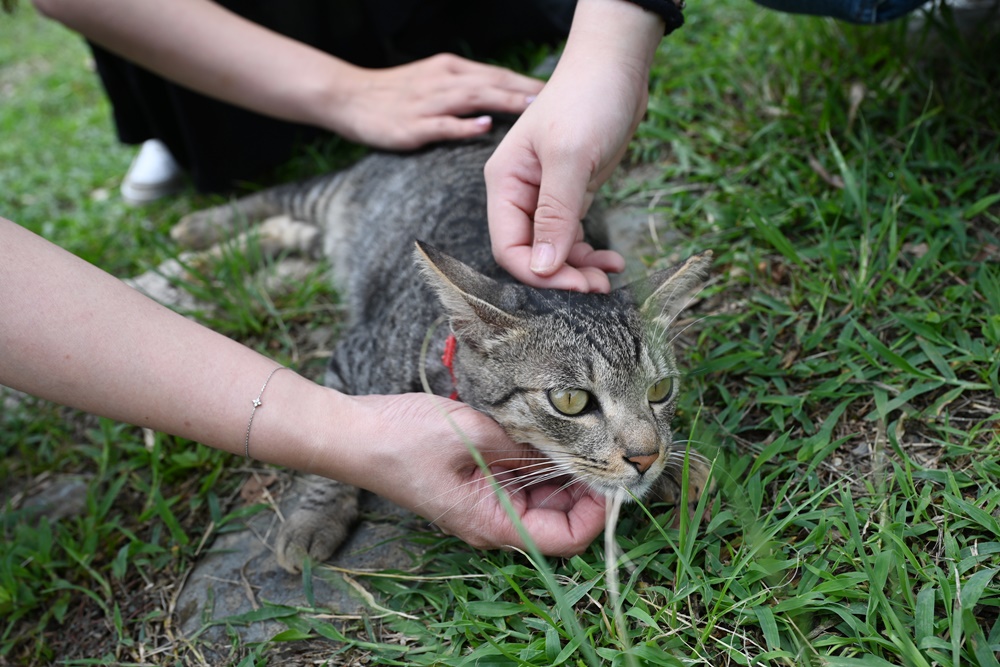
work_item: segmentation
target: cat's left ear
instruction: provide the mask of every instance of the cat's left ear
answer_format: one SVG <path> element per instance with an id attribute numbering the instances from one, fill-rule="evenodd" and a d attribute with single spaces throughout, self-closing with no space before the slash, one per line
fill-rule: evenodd
<path id="1" fill-rule="evenodd" d="M 656 272 L 644 280 L 638 281 L 626 287 L 637 299 L 643 301 L 639 311 L 645 318 L 665 328 L 670 326 L 687 304 L 690 296 L 701 287 L 707 277 L 714 254 L 709 250 L 689 258 L 681 264 Z"/>
<path id="2" fill-rule="evenodd" d="M 425 279 L 436 292 L 450 318 L 454 333 L 470 342 L 481 341 L 516 327 L 519 322 L 517 318 L 496 305 L 502 301 L 500 292 L 502 288 L 498 283 L 431 245 L 417 240 L 414 255 Z"/>

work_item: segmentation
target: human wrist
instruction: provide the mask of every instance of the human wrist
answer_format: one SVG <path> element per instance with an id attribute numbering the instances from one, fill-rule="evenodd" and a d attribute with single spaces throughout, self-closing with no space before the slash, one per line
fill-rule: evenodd
<path id="1" fill-rule="evenodd" d="M 592 57 L 634 70 L 645 81 L 658 45 L 663 35 L 664 22 L 660 16 L 626 0 L 579 0 L 563 58 Z"/>
<path id="2" fill-rule="evenodd" d="M 312 68 L 306 75 L 305 81 L 299 86 L 300 104 L 304 114 L 303 122 L 338 134 L 350 140 L 356 140 L 356 131 L 349 112 L 365 80 L 364 69 L 349 63 L 329 56 L 321 67 Z"/>
<path id="3" fill-rule="evenodd" d="M 684 0 L 626 0 L 660 17 L 664 23 L 663 35 L 668 35 L 677 29 L 683 26 L 684 22 L 683 11 L 685 4 Z"/>
<path id="4" fill-rule="evenodd" d="M 349 429 L 342 428 L 344 423 L 349 423 L 350 397 L 322 386 L 293 372 L 277 372 L 272 376 L 260 398 L 261 405 L 257 407 L 249 432 L 249 454 L 252 459 L 284 466 L 301 472 L 318 474 L 335 479 L 342 479 L 345 474 L 343 467 L 352 448 L 349 441 Z M 254 395 L 247 395 L 247 421 L 254 409 L 253 403 Z"/>

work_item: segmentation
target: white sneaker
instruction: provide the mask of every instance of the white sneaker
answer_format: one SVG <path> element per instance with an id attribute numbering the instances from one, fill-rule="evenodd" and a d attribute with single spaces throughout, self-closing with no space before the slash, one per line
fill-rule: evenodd
<path id="1" fill-rule="evenodd" d="M 144 142 L 139 152 L 133 160 L 121 184 L 122 197 L 129 205 L 141 205 L 180 191 L 183 185 L 183 172 L 165 145 L 160 140 L 152 139 Z"/>

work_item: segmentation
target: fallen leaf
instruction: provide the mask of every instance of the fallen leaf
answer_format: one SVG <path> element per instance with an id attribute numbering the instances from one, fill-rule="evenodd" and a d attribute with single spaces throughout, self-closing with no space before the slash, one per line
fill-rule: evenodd
<path id="1" fill-rule="evenodd" d="M 844 189 L 844 180 L 838 175 L 830 174 L 814 156 L 809 156 L 808 163 L 814 172 L 825 182 L 829 185 L 838 189 Z"/>
<path id="2" fill-rule="evenodd" d="M 248 504 L 253 504 L 261 501 L 265 495 L 266 489 L 275 483 L 278 476 L 272 473 L 264 475 L 256 474 L 249 477 L 243 485 L 240 491 L 240 496 L 243 501 Z"/>
<path id="3" fill-rule="evenodd" d="M 865 85 L 860 82 L 855 82 L 850 85 L 848 97 L 849 101 L 848 120 L 847 126 L 849 130 L 853 125 L 859 108 L 865 97 L 867 90 Z"/>
<path id="4" fill-rule="evenodd" d="M 987 243 L 978 251 L 973 260 L 977 262 L 990 261 L 1000 261 L 1000 248 L 996 245 Z"/>

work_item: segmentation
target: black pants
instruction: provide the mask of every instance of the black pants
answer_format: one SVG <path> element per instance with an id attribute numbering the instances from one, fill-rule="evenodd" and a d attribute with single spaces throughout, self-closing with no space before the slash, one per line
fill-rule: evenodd
<path id="1" fill-rule="evenodd" d="M 446 51 L 473 58 L 487 58 L 518 42 L 555 43 L 567 34 L 575 0 L 350 0 L 222 0 L 220 4 L 261 25 L 364 67 L 388 67 Z M 198 190 L 206 192 L 228 190 L 241 182 L 254 181 L 288 159 L 296 147 L 326 135 L 322 130 L 275 119 L 220 102 L 173 83 L 91 43 L 99 76 L 111 102 L 119 140 L 133 145 L 152 138 L 161 139 L 191 176 Z"/>

